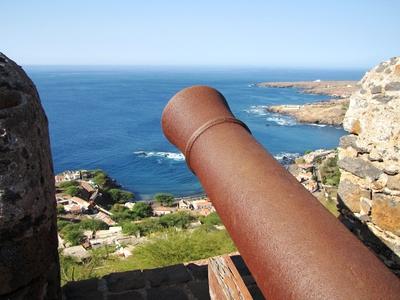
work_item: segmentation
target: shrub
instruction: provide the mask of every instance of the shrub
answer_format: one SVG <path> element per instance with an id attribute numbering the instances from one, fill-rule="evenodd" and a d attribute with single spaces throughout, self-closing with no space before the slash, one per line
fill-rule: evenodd
<path id="1" fill-rule="evenodd" d="M 85 219 L 78 223 L 73 223 L 66 221 L 59 220 L 57 224 L 58 224 L 58 229 L 62 237 L 73 245 L 79 245 L 82 241 L 84 237 L 83 232 L 85 230 L 90 230 L 95 231 L 103 229 L 108 229 L 108 225 L 100 220 L 89 219 Z"/>
<path id="2" fill-rule="evenodd" d="M 110 211 L 113 215 L 111 216 L 114 221 L 118 222 L 122 222 L 128 220 L 135 220 L 136 217 L 134 215 L 130 209 L 120 204 L 114 204 L 111 209 Z"/>
<path id="3" fill-rule="evenodd" d="M 80 229 L 85 230 L 93 230 L 91 231 L 104 230 L 109 228 L 109 227 L 106 223 L 100 220 L 92 219 L 85 219 L 83 220 L 77 224 Z"/>
<path id="4" fill-rule="evenodd" d="M 79 186 L 79 183 L 76 181 L 63 181 L 65 182 L 61 182 L 59 185 L 60 188 L 64 189 L 68 188 L 72 186 Z"/>
<path id="5" fill-rule="evenodd" d="M 66 226 L 71 224 L 71 222 L 63 220 L 58 219 L 57 222 L 58 231 L 60 231 Z"/>
<path id="6" fill-rule="evenodd" d="M 64 190 L 64 194 L 65 193 L 69 195 L 74 197 L 75 196 L 79 196 L 80 194 L 80 188 L 77 186 L 70 186 L 68 187 Z"/>
<path id="7" fill-rule="evenodd" d="M 174 200 L 174 196 L 172 194 L 166 193 L 157 193 L 154 197 L 155 201 L 156 201 L 162 205 L 163 206 L 172 206 Z"/>
<path id="8" fill-rule="evenodd" d="M 63 285 L 70 281 L 78 281 L 100 276 L 96 272 L 99 266 L 101 266 L 106 262 L 112 262 L 110 255 L 115 249 L 111 246 L 103 247 L 91 250 L 91 257 L 83 262 L 79 262 L 75 261 L 72 257 L 62 255 L 62 253 L 59 254 L 60 263 L 60 267 L 61 283 Z"/>
<path id="9" fill-rule="evenodd" d="M 125 234 L 130 235 L 137 235 L 139 233 L 140 235 L 140 230 L 139 225 L 131 222 L 125 222 L 121 224 L 122 228 L 122 232 Z"/>
<path id="10" fill-rule="evenodd" d="M 335 157 L 327 159 L 321 167 L 320 172 L 321 172 L 322 182 L 327 185 L 336 186 L 336 187 L 339 185 L 340 179 L 341 174 L 338 165 L 337 167 L 337 162 L 338 158 L 336 155 Z"/>
<path id="11" fill-rule="evenodd" d="M 169 231 L 164 235 L 153 239 L 148 243 L 137 246 L 134 251 L 132 256 L 136 261 L 138 267 L 144 269 L 164 266 L 201 259 L 214 256 L 232 252 L 236 250 L 232 241 L 226 231 L 219 231 L 207 232 L 206 230 L 198 229 L 192 232 L 186 231 Z"/>
<path id="12" fill-rule="evenodd" d="M 159 220 L 160 225 L 161 225 L 166 228 L 173 227 L 184 228 L 182 229 L 187 228 L 190 223 L 194 218 L 188 213 L 184 212 L 177 212 L 179 213 L 174 213 L 161 216 Z"/>
<path id="13" fill-rule="evenodd" d="M 200 218 L 201 223 L 207 225 L 221 225 L 222 223 L 221 219 L 220 218 L 216 212 L 212 212 L 208 216 Z"/>
<path id="14" fill-rule="evenodd" d="M 78 245 L 80 244 L 84 236 L 83 237 L 83 233 L 82 229 L 79 228 L 79 223 L 75 224 L 72 224 L 72 223 L 63 227 L 62 231 L 61 229 L 61 234 L 66 241 L 70 242 L 73 246 Z"/>
<path id="15" fill-rule="evenodd" d="M 57 205 L 56 210 L 58 215 L 59 214 L 64 214 L 65 212 L 64 206 L 62 205 Z"/>
<path id="16" fill-rule="evenodd" d="M 160 224 L 158 219 L 152 218 L 146 218 L 148 219 L 143 219 L 143 221 L 139 223 L 137 223 L 139 230 L 140 235 L 143 236 L 149 235 L 149 234 L 162 231 L 163 230 L 163 226 Z"/>
<path id="17" fill-rule="evenodd" d="M 99 170 L 94 170 L 93 173 L 94 177 L 93 178 L 93 182 L 100 187 L 104 187 L 106 184 L 108 180 L 108 178 L 107 174 L 103 171 L 98 169 Z"/>
<path id="18" fill-rule="evenodd" d="M 143 218 L 152 216 L 153 212 L 151 205 L 148 204 L 144 202 L 137 202 L 131 210 L 134 215 L 138 218 Z"/>
<path id="19" fill-rule="evenodd" d="M 130 200 L 134 198 L 134 194 L 128 191 L 123 190 L 115 188 L 114 188 L 107 190 L 107 192 L 112 200 L 116 203 L 125 203 Z"/>

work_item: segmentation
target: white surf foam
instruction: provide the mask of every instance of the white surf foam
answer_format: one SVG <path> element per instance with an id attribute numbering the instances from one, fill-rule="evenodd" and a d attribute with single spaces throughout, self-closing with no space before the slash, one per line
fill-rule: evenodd
<path id="1" fill-rule="evenodd" d="M 329 125 L 325 124 L 319 124 L 313 123 L 309 123 L 306 125 L 320 127 L 325 127 Z"/>
<path id="2" fill-rule="evenodd" d="M 293 126 L 297 124 L 295 120 L 292 118 L 287 116 L 277 115 L 273 115 L 269 117 L 268 116 L 266 120 L 270 122 L 272 122 L 280 126 Z"/>
<path id="3" fill-rule="evenodd" d="M 176 161 L 184 161 L 185 159 L 184 155 L 181 153 L 169 152 L 165 152 L 159 151 L 161 152 L 153 151 L 137 151 L 133 153 L 137 155 L 138 156 L 148 158 L 148 157 L 152 157 L 168 159 Z"/>
<path id="4" fill-rule="evenodd" d="M 262 116 L 266 116 L 267 114 L 267 110 L 266 110 L 268 106 L 264 105 L 252 105 L 254 106 L 250 106 L 250 108 L 244 111 L 250 114 L 252 114 Z"/>

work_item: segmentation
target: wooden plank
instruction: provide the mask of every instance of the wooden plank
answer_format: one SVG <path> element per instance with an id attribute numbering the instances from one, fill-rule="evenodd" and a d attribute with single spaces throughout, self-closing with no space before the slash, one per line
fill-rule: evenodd
<path id="1" fill-rule="evenodd" d="M 251 300 L 253 299 L 248 290 L 244 282 L 231 259 L 227 254 L 223 256 L 215 257 L 209 259 L 208 270 L 209 280 L 209 284 L 210 296 L 212 300 Z"/>

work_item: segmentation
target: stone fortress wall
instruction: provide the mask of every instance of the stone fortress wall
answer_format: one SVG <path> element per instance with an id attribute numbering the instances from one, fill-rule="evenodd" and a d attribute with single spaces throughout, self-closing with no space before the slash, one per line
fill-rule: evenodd
<path id="1" fill-rule="evenodd" d="M 7 57 L 0 53 L 0 299 L 60 299 L 59 267 L 57 247 L 57 237 L 54 180 L 49 140 L 48 123 L 37 92 L 35 86 L 22 69 Z"/>
<path id="2" fill-rule="evenodd" d="M 359 84 L 359 90 L 352 94 L 349 107 L 344 120 L 344 129 L 351 134 L 341 138 L 339 149 L 339 159 L 338 164 L 341 170 L 341 178 L 338 193 L 338 198 L 344 218 L 344 222 L 398 274 L 400 274 L 400 132 L 400 57 L 395 57 L 387 61 L 383 62 L 365 74 Z"/>

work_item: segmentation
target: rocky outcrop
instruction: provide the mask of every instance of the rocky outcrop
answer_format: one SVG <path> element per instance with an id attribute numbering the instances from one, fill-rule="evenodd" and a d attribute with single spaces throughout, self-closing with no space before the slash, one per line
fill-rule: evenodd
<path id="1" fill-rule="evenodd" d="M 315 81 L 285 82 L 263 82 L 256 85 L 260 87 L 285 88 L 298 88 L 301 92 L 311 94 L 320 94 L 329 96 L 334 98 L 327 101 L 323 101 L 315 103 L 311 103 L 303 105 L 276 105 L 267 107 L 267 111 L 293 116 L 298 122 L 309 123 L 335 125 L 341 125 L 348 107 L 350 95 L 357 89 L 355 81 L 324 81 L 319 80 Z"/>
<path id="2" fill-rule="evenodd" d="M 348 107 L 349 99 L 330 99 L 332 100 L 315 103 L 311 103 L 303 105 L 279 105 L 269 106 L 266 111 L 288 115 L 293 116 L 298 122 L 305 123 L 317 124 L 336 125 L 342 125 L 344 117 Z"/>
<path id="3" fill-rule="evenodd" d="M 342 172 L 338 193 L 343 215 L 352 222 L 347 222 L 373 250 L 377 252 L 390 267 L 400 274 L 400 151 L 400 58 L 396 57 L 384 62 L 366 73 L 359 84 L 359 89 L 351 96 L 349 107 L 343 123 L 344 127 L 351 134 L 341 138 L 338 164 Z M 361 234 L 366 231 L 354 224 L 358 224 L 373 233 L 378 239 L 372 241 L 371 236 Z"/>
<path id="4" fill-rule="evenodd" d="M 0 299 L 60 299 L 60 289 L 55 206 L 54 180 L 49 142 L 48 123 L 40 102 L 38 94 L 33 84 L 21 68 L 5 56 L 0 53 Z"/>
<path id="5" fill-rule="evenodd" d="M 357 89 L 355 81 L 325 81 L 317 80 L 315 81 L 308 81 L 286 82 L 266 82 L 258 83 L 257 86 L 262 87 L 285 88 L 295 88 L 300 89 L 303 93 L 314 94 L 327 95 L 336 98 L 349 98 L 353 92 Z"/>

